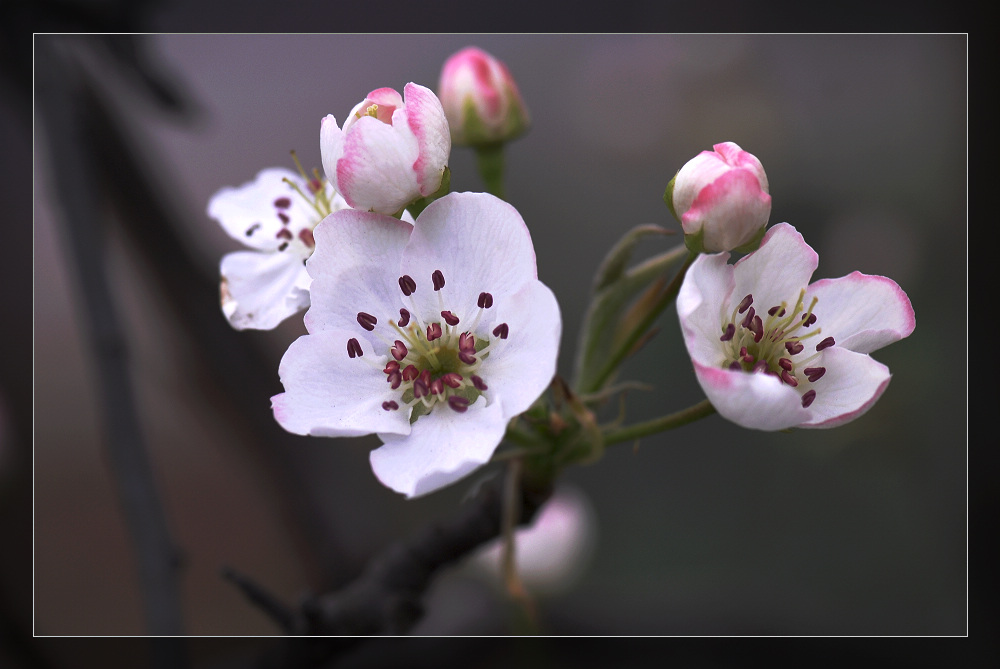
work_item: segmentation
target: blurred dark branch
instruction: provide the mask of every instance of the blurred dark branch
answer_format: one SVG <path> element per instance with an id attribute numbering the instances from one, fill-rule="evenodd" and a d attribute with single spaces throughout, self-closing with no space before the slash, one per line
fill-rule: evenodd
<path id="1" fill-rule="evenodd" d="M 57 38 L 36 43 L 36 102 L 53 156 L 51 164 L 55 189 L 59 196 L 66 243 L 76 269 L 82 305 L 81 313 L 95 360 L 100 401 L 107 436 L 106 445 L 123 512 L 136 551 L 149 633 L 156 635 L 178 635 L 183 633 L 177 576 L 178 557 L 168 529 L 145 446 L 133 395 L 125 338 L 119 322 L 105 265 L 104 231 L 92 157 L 88 152 L 84 80 L 74 61 L 63 52 Z M 179 639 L 161 639 L 153 655 L 154 666 L 185 667 L 183 647 Z"/>
<path id="2" fill-rule="evenodd" d="M 481 486 L 477 496 L 464 504 L 452 518 L 429 525 L 409 538 L 393 544 L 372 559 L 363 573 L 354 581 L 338 591 L 310 598 L 296 608 L 285 606 L 246 576 L 229 569 L 225 574 L 250 600 L 272 618 L 287 634 L 354 637 L 373 635 L 405 635 L 423 616 L 422 596 L 438 571 L 456 562 L 481 545 L 500 536 L 503 504 L 503 476 Z M 318 666 L 335 654 L 353 646 L 356 640 L 334 639 L 317 640 L 306 643 L 289 642 L 273 657 L 264 662 L 262 666 L 299 667 Z M 528 523 L 552 494 L 549 483 L 531 484 L 522 478 L 520 487 L 520 508 L 519 525 Z"/>

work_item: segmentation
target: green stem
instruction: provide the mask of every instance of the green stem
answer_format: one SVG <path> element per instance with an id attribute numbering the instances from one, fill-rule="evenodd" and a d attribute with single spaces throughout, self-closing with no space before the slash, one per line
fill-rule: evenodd
<path id="1" fill-rule="evenodd" d="M 604 434 L 604 445 L 608 446 L 617 443 L 633 441 L 639 438 L 682 426 L 715 413 L 715 409 L 707 399 L 697 404 L 672 414 L 645 422 L 618 429 L 612 429 Z"/>
<path id="2" fill-rule="evenodd" d="M 506 198 L 503 180 L 504 166 L 504 142 L 495 142 L 497 143 L 479 145 L 475 148 L 479 172 L 488 192 L 502 199 Z"/>
<path id="3" fill-rule="evenodd" d="M 688 258 L 670 283 L 664 290 L 657 301 L 637 327 L 633 329 L 608 360 L 587 392 L 595 392 L 601 388 L 615 372 L 639 340 L 646 333 L 668 304 L 672 302 L 679 290 L 687 270 L 698 254 L 689 251 Z"/>

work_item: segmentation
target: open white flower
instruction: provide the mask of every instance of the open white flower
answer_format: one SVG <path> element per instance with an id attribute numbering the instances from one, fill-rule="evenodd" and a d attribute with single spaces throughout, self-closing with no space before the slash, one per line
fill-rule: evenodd
<path id="1" fill-rule="evenodd" d="M 891 378 L 888 368 L 867 354 L 911 334 L 916 320 L 908 297 L 896 283 L 885 277 L 853 272 L 847 276 L 808 283 L 818 264 L 818 256 L 793 227 L 784 222 L 767 231 L 759 249 L 730 266 L 727 253 L 701 256 L 690 266 L 676 300 L 680 322 L 698 381 L 720 415 L 742 426 L 762 430 L 779 430 L 791 427 L 826 428 L 846 423 L 866 412 L 884 392 Z"/>
<path id="2" fill-rule="evenodd" d="M 374 473 L 385 485 L 412 498 L 454 482 L 489 461 L 511 418 L 525 411 L 545 389 L 554 375 L 561 327 L 558 304 L 552 292 L 538 280 L 534 252 L 527 227 L 514 207 L 488 193 L 453 193 L 431 203 L 412 225 L 385 215 L 348 209 L 334 213 L 316 228 L 317 250 L 306 264 L 313 279 L 311 306 L 304 319 L 309 333 L 291 344 L 278 369 L 285 391 L 271 399 L 275 417 L 285 429 L 296 434 L 336 437 L 377 433 L 384 444 L 370 454 Z"/>
<path id="3" fill-rule="evenodd" d="M 307 180 L 302 176 L 284 168 L 267 168 L 258 173 L 253 181 L 236 188 L 229 187 L 219 190 L 208 203 L 208 215 L 219 222 L 228 235 L 255 250 L 233 252 L 224 256 L 220 265 L 221 282 L 220 293 L 223 312 L 235 329 L 272 329 L 286 318 L 309 306 L 309 289 L 311 280 L 305 268 L 305 260 L 311 256 L 314 246 L 313 229 L 324 216 L 348 205 L 325 181 Z"/>

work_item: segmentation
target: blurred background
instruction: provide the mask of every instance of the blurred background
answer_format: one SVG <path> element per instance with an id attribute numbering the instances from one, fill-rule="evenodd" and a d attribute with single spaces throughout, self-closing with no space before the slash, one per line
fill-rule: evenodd
<path id="1" fill-rule="evenodd" d="M 286 435 L 272 424 L 268 397 L 282 391 L 276 367 L 287 344 L 305 331 L 298 316 L 269 333 L 231 331 L 215 304 L 220 256 L 239 247 L 204 212 L 215 190 L 248 182 L 264 166 L 290 166 L 293 148 L 307 168 L 320 167 L 319 120 L 328 113 L 342 117 L 373 88 L 417 82 L 436 89 L 442 62 L 471 43 L 504 60 L 517 80 L 532 117 L 532 130 L 507 148 L 507 194 L 532 230 L 540 277 L 559 297 L 564 323 L 559 372 L 570 375 L 593 272 L 610 245 L 635 224 L 655 223 L 680 231 L 661 199 L 668 180 L 689 158 L 721 141 L 734 141 L 763 161 L 773 198 L 772 223 L 789 221 L 820 254 L 818 278 L 861 272 L 890 276 L 910 295 L 918 323 L 912 336 L 874 354 L 895 375 L 886 393 L 867 415 L 839 429 L 765 433 L 744 430 L 716 416 L 633 445 L 613 446 L 597 464 L 567 469 L 563 478 L 586 503 L 586 541 L 569 582 L 537 591 L 544 632 L 559 635 L 965 635 L 967 628 L 967 37 L 962 35 L 187 35 L 140 35 L 137 54 L 167 91 L 157 98 L 98 36 L 47 37 L 90 77 L 131 158 L 116 164 L 119 205 L 102 222 L 106 269 L 127 353 L 137 416 L 170 531 L 181 552 L 181 604 L 185 634 L 230 636 L 195 655 L 207 667 L 254 655 L 279 629 L 219 574 L 224 565 L 244 572 L 288 602 L 344 584 L 385 545 L 453 512 L 480 476 L 410 502 L 378 484 L 367 462 L 377 438 L 319 439 Z M 145 627 L 135 555 L 109 465 L 97 378 L 78 272 L 65 231 L 74 221 L 54 176 L 61 147 L 36 114 L 34 178 L 34 609 L 16 614 L 39 635 L 142 635 Z M 498 587 L 472 561 L 442 574 L 429 591 L 426 616 L 413 633 L 428 635 L 508 634 L 511 614 Z M 627 421 L 639 421 L 685 407 L 702 399 L 672 310 L 667 310 L 658 336 L 626 365 L 623 377 L 655 386 L 628 396 Z M 481 190 L 471 150 L 452 149 L 452 191 Z M 22 440 L 0 439 L 0 477 L 10 490 L 26 490 L 12 473 Z M 645 242 L 638 257 L 668 249 L 679 237 Z M 32 585 L 4 574 L 6 591 L 22 597 Z M 0 438 L 14 401 L 0 397 Z M 132 181 L 140 172 L 153 189 L 154 202 Z M 159 238 L 169 224 L 180 247 Z"/>

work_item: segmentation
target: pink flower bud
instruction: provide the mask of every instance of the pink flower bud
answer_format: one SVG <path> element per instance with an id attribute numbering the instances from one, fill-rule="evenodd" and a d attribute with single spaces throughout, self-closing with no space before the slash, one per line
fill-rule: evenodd
<path id="1" fill-rule="evenodd" d="M 445 63 L 442 70 L 439 85 L 440 98 L 450 125 L 453 143 L 460 145 L 479 145 L 509 140 L 523 133 L 529 126 L 529 115 L 513 78 L 505 65 L 489 54 L 475 47 L 467 47 L 451 56 Z"/>
<path id="2" fill-rule="evenodd" d="M 431 89 L 409 82 L 404 88 L 405 98 L 389 87 L 374 90 L 354 108 L 340 128 L 332 114 L 322 120 L 320 143 L 323 166 L 329 180 L 352 208 L 393 215 L 415 200 L 435 193 L 441 186 L 451 147 L 448 123 L 440 102 Z"/>
<path id="3" fill-rule="evenodd" d="M 771 205 L 767 177 L 759 160 L 731 141 L 714 145 L 714 152 L 704 151 L 682 166 L 668 186 L 664 199 L 682 225 L 687 245 L 695 251 L 711 253 L 734 250 L 759 242 L 770 215 Z"/>

